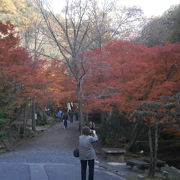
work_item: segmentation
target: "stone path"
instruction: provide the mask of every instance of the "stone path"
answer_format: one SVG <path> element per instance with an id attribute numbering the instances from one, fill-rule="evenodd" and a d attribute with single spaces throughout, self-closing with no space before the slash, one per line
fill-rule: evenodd
<path id="1" fill-rule="evenodd" d="M 9 153 L 4 154 L 0 156 L 0 180 L 80 180 L 80 166 L 79 159 L 72 156 L 72 151 L 76 146 L 78 138 L 77 123 L 70 124 L 67 130 L 63 129 L 62 123 L 55 125 L 49 129 L 44 133 L 38 137 L 36 137 L 20 146 L 14 151 Z M 95 171 L 95 180 L 122 180 L 122 178 L 112 173 L 107 171 L 100 167 L 96 166 Z"/>

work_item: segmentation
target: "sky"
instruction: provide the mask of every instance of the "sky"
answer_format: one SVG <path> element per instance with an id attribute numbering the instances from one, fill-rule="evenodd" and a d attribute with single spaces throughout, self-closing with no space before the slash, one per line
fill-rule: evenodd
<path id="1" fill-rule="evenodd" d="M 118 0 L 123 2 L 121 3 L 124 4 L 128 6 L 135 5 L 139 7 L 143 10 L 145 15 L 148 17 L 155 16 L 159 16 L 161 15 L 168 9 L 173 5 L 177 5 L 180 4 L 180 0 Z"/>
<path id="2" fill-rule="evenodd" d="M 143 11 L 146 17 L 156 16 L 160 16 L 168 9 L 173 5 L 177 5 L 180 4 L 180 0 L 117 0 L 119 5 L 120 4 L 127 6 L 135 6 L 140 7 Z M 58 11 L 59 8 L 63 6 L 64 6 L 64 1 L 66 0 L 51 0 L 52 6 L 55 11 Z"/>

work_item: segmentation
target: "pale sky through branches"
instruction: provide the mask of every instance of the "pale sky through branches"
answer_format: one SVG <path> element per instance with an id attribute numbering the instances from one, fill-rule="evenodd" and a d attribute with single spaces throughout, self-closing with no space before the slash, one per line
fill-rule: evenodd
<path id="1" fill-rule="evenodd" d="M 180 4 L 180 0 L 118 0 L 123 2 L 121 3 L 124 4 L 128 6 L 130 6 L 134 5 L 138 6 L 143 10 L 144 14 L 148 17 L 153 16 L 157 16 L 162 15 L 165 11 L 171 7 L 171 6 Z"/>
<path id="2" fill-rule="evenodd" d="M 117 1 L 119 5 L 128 6 L 135 6 L 140 7 L 143 11 L 145 15 L 145 16 L 149 17 L 154 16 L 158 16 L 162 15 L 165 11 L 171 7 L 171 6 L 180 4 L 180 0 L 117 0 Z M 52 7 L 56 13 L 57 12 L 65 5 L 65 0 L 49 0 L 49 1 L 52 5 Z"/>

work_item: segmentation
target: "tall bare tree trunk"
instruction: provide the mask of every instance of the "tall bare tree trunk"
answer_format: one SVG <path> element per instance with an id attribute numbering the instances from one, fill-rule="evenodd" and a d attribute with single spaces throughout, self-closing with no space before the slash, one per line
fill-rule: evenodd
<path id="1" fill-rule="evenodd" d="M 157 160 L 158 146 L 158 138 L 159 140 L 158 133 L 158 123 L 156 123 L 155 126 L 155 133 L 154 131 L 155 135 L 155 139 L 154 142 L 155 140 L 154 144 L 155 142 L 154 149 L 154 174 L 157 166 Z"/>
<path id="2" fill-rule="evenodd" d="M 130 141 L 126 146 L 126 148 L 125 146 L 126 150 L 129 150 L 135 143 L 140 134 L 142 133 L 143 125 L 141 124 L 136 123 L 134 126 L 133 130 L 132 131 Z"/>
<path id="3" fill-rule="evenodd" d="M 32 130 L 35 131 L 36 131 L 36 125 L 35 112 L 35 108 L 36 110 L 35 106 L 35 102 L 36 101 L 32 100 Z"/>
<path id="4" fill-rule="evenodd" d="M 153 127 L 151 126 L 149 126 L 149 131 L 148 136 L 149 134 L 149 139 L 150 155 L 150 161 L 149 176 L 150 177 L 154 178 L 155 176 L 156 169 L 157 165 L 157 160 L 158 144 L 158 124 L 157 121 Z M 154 135 L 154 139 L 153 137 Z"/>
<path id="5" fill-rule="evenodd" d="M 79 80 L 77 84 L 77 94 L 78 108 L 78 114 L 79 126 L 79 130 L 81 130 L 84 125 L 83 110 L 82 104 L 81 89 L 81 81 Z"/>
<path id="6" fill-rule="evenodd" d="M 27 104 L 25 104 L 24 107 L 24 114 L 23 123 L 22 132 L 22 136 L 25 137 L 26 136 L 26 132 L 27 120 Z"/>
<path id="7" fill-rule="evenodd" d="M 151 125 L 149 125 L 148 134 L 149 140 L 150 154 L 150 161 L 149 174 L 148 173 L 149 177 L 154 177 L 153 168 L 153 158 L 154 160 L 153 155 L 154 157 L 153 148 L 153 144 L 152 140 L 153 142 L 152 135 L 152 129 Z"/>

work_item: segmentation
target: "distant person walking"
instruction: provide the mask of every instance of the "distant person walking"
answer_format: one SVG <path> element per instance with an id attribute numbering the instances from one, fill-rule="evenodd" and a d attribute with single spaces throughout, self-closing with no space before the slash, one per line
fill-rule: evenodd
<path id="1" fill-rule="evenodd" d="M 90 129 L 93 130 L 95 129 L 95 123 L 92 121 L 90 121 L 89 124 Z"/>
<path id="2" fill-rule="evenodd" d="M 65 130 L 66 129 L 67 129 L 68 124 L 67 123 L 68 119 L 68 115 L 67 112 L 64 112 L 62 117 Z"/>
<path id="3" fill-rule="evenodd" d="M 71 109 L 68 113 L 69 119 L 70 122 L 73 123 L 73 111 Z"/>
<path id="4" fill-rule="evenodd" d="M 95 130 L 91 131 L 89 127 L 84 127 L 82 130 L 82 135 L 79 136 L 79 157 L 81 164 L 81 176 L 82 180 L 86 180 L 86 175 L 87 163 L 89 168 L 89 173 L 88 180 L 94 180 L 94 159 L 96 158 L 96 154 L 94 149 L 92 143 L 98 140 L 98 136 L 96 134 Z"/>
<path id="5" fill-rule="evenodd" d="M 61 119 L 62 117 L 62 111 L 60 109 L 57 113 L 56 111 L 56 118 Z"/>

